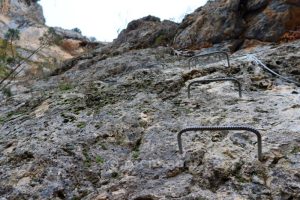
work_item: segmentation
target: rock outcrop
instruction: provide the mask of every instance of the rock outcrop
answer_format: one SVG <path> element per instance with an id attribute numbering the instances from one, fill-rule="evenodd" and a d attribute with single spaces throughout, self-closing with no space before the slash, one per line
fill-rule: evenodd
<path id="1" fill-rule="evenodd" d="M 123 30 L 114 42 L 115 46 L 121 46 L 130 49 L 153 47 L 160 45 L 167 46 L 171 46 L 182 49 L 198 49 L 210 47 L 221 43 L 226 46 L 230 46 L 227 50 L 234 51 L 240 48 L 245 40 L 258 40 L 264 42 L 279 42 L 285 33 L 295 30 L 300 26 L 300 6 L 298 1 L 292 0 L 252 0 L 217 0 L 215 1 L 210 1 L 204 6 L 199 8 L 192 13 L 187 15 L 179 25 L 169 21 L 160 22 L 158 18 L 150 16 L 129 23 L 127 29 Z"/>
<path id="2" fill-rule="evenodd" d="M 82 35 L 82 34 L 72 30 L 68 30 L 58 27 L 54 27 L 56 33 L 66 39 L 71 39 L 83 41 L 88 41 L 88 38 Z"/>
<path id="3" fill-rule="evenodd" d="M 277 42 L 287 31 L 296 29 L 300 24 L 300 5 L 299 1 L 287 0 L 289 1 L 280 1 L 276 0 L 270 1 L 261 1 L 248 1 L 246 7 L 246 12 L 244 17 L 246 24 L 246 28 L 244 32 L 244 37 L 247 39 L 257 39 L 263 41 L 273 42 Z"/>
<path id="4" fill-rule="evenodd" d="M 241 17 L 241 8 L 239 0 L 235 0 L 231 1 L 215 1 L 209 2 L 204 6 L 198 9 L 193 13 L 186 16 L 180 26 L 177 34 L 174 40 L 174 45 L 178 48 L 195 48 L 208 47 L 214 45 L 212 44 L 220 43 L 226 40 L 238 39 L 243 31 L 245 23 Z"/>
<path id="5" fill-rule="evenodd" d="M 253 0 L 255 1 L 245 0 L 242 1 L 238 0 L 219 0 L 215 1 L 210 1 L 204 6 L 198 9 L 193 13 L 186 16 L 180 26 L 174 41 L 174 45 L 179 48 L 199 48 L 208 46 L 228 40 L 239 40 L 252 39 L 269 42 L 277 42 L 287 31 L 295 29 L 300 25 L 300 6 L 298 1 L 272 0 Z"/>
<path id="6" fill-rule="evenodd" d="M 45 20 L 43 14 L 42 7 L 38 4 L 36 0 L 0 0 L 0 39 L 3 38 L 8 29 L 18 29 L 20 32 L 20 40 L 15 41 L 14 44 L 18 57 L 25 58 L 38 48 L 40 47 L 40 42 L 39 38 L 43 36 L 44 33 L 48 31 L 48 28 L 45 24 Z M 70 59 L 83 53 L 89 49 L 101 45 L 98 43 L 89 41 L 89 39 L 74 31 L 70 30 L 65 30 L 61 28 L 54 28 L 55 32 L 61 37 L 61 42 L 41 50 L 33 57 L 29 61 L 24 63 L 24 70 L 17 76 L 27 76 L 28 78 L 32 78 L 32 76 L 43 76 L 59 66 L 64 61 Z"/>
<path id="7" fill-rule="evenodd" d="M 161 22 L 159 18 L 151 16 L 148 16 L 143 18 L 133 21 L 128 24 L 127 28 L 120 33 L 117 39 L 114 40 L 113 45 L 119 47 L 121 46 L 122 48 L 129 49 L 145 48 L 162 46 L 166 46 L 171 43 L 175 35 L 178 24 L 168 20 L 165 20 Z"/>
<path id="8" fill-rule="evenodd" d="M 1 0 L 0 2 L 0 6 L 1 14 L 2 14 L 9 17 L 14 20 L 17 26 L 24 26 L 35 23 L 38 24 L 43 24 L 45 23 L 45 19 L 43 15 L 42 7 L 38 4 L 36 0 Z"/>

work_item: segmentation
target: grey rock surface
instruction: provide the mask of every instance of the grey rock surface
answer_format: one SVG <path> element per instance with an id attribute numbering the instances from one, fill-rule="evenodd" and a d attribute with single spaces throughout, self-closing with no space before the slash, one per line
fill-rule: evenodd
<path id="1" fill-rule="evenodd" d="M 68 30 L 58 27 L 54 27 L 55 30 L 57 34 L 63 37 L 64 38 L 69 39 L 73 39 L 85 41 L 88 41 L 88 38 L 79 33 L 72 30 Z"/>
<path id="2" fill-rule="evenodd" d="M 154 47 L 162 46 L 166 46 L 172 43 L 172 41 L 176 33 L 177 27 L 178 29 L 178 24 L 174 22 L 167 20 L 162 21 L 158 18 L 150 15 L 137 20 L 134 20 L 128 24 L 127 28 L 123 30 L 113 42 L 113 45 L 120 48 L 120 47 L 128 49 L 134 49 Z"/>
<path id="3" fill-rule="evenodd" d="M 2 14 L 6 15 L 15 20 L 16 23 L 20 26 L 30 23 L 39 24 L 43 24 L 45 23 L 45 19 L 43 15 L 43 11 L 41 6 L 34 0 L 3 0 L 0 2 L 1 14 Z"/>
<path id="4" fill-rule="evenodd" d="M 133 199 L 174 199 L 178 200 L 199 199 L 300 199 L 300 136 L 300 89 L 267 73 L 247 59 L 247 54 L 254 54 L 272 69 L 299 82 L 300 40 L 280 45 L 267 45 L 237 52 L 231 56 L 231 68 L 226 67 L 226 62 L 218 56 L 201 60 L 192 69 L 188 69 L 187 58 L 171 55 L 169 48 L 163 47 L 129 51 L 121 54 L 105 54 L 100 50 L 75 59 L 66 70 L 59 72 L 54 76 L 27 84 L 20 82 L 15 87 L 12 97 L 6 98 L 1 93 L 0 114 L 0 190 L 2 199 Z M 243 131 L 217 132 L 191 132 L 183 136 L 184 154 L 179 155 L 176 135 L 181 129 L 195 125 L 231 125 L 251 125 L 262 133 L 264 162 L 257 161 L 257 147 L 255 135 Z M 234 76 L 243 83 L 243 98 L 238 98 L 236 88 L 231 82 L 203 84 L 192 88 L 192 99 L 187 99 L 187 84 L 193 80 L 228 76 Z"/>

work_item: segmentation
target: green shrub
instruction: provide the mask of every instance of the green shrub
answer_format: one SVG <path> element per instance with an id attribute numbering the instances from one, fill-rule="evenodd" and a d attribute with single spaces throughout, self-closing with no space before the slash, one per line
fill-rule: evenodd
<path id="1" fill-rule="evenodd" d="M 73 86 L 69 83 L 63 83 L 59 84 L 59 89 L 62 91 L 67 91 L 73 88 Z"/>
<path id="2" fill-rule="evenodd" d="M 6 77 L 8 75 L 9 71 L 9 69 L 5 67 L 0 64 L 0 78 Z"/>
<path id="3" fill-rule="evenodd" d="M 0 125 L 4 124 L 5 120 L 5 118 L 1 117 L 0 118 Z"/>
<path id="4" fill-rule="evenodd" d="M 165 44 L 167 39 L 165 36 L 165 35 L 162 34 L 160 35 L 156 38 L 155 37 L 154 45 L 157 46 Z"/>
<path id="5" fill-rule="evenodd" d="M 15 62 L 17 60 L 13 57 L 7 57 L 6 62 L 9 64 L 11 64 Z"/>
<path id="6" fill-rule="evenodd" d="M 140 152 L 138 151 L 133 151 L 132 153 L 132 157 L 135 161 L 136 160 L 139 158 L 140 154 Z"/>
<path id="7" fill-rule="evenodd" d="M 76 27 L 77 28 L 74 28 L 71 30 L 80 34 L 82 33 L 80 29 Z"/>
<path id="8" fill-rule="evenodd" d="M 12 92 L 11 92 L 10 88 L 4 88 L 3 87 L 2 92 L 5 96 L 10 97 L 12 96 Z"/>
<path id="9" fill-rule="evenodd" d="M 12 56 L 15 57 L 15 53 L 14 49 L 13 42 L 20 39 L 20 31 L 18 29 L 14 29 L 10 28 L 5 34 L 4 36 L 7 41 L 9 41 L 10 45 L 10 48 Z"/>
<path id="10" fill-rule="evenodd" d="M 78 128 L 85 128 L 86 126 L 86 122 L 79 122 L 77 125 Z"/>
<path id="11" fill-rule="evenodd" d="M 4 40 L 0 38 L 0 54 L 1 60 L 4 58 L 6 58 L 8 49 L 8 41 L 6 40 Z"/>
<path id="12" fill-rule="evenodd" d="M 96 162 L 99 164 L 103 164 L 105 162 L 103 158 L 102 157 L 98 155 L 97 157 L 96 155 Z"/>
<path id="13" fill-rule="evenodd" d="M 47 46 L 52 45 L 54 44 L 59 46 L 60 45 L 61 45 L 63 38 L 59 35 L 58 35 L 53 27 L 49 27 L 51 28 L 48 28 L 47 32 L 44 33 L 42 37 L 39 38 L 41 46 Z"/>

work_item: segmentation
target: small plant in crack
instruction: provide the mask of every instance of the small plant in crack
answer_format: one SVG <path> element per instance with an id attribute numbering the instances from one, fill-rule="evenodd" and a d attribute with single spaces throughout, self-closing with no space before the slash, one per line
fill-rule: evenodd
<path id="1" fill-rule="evenodd" d="M 209 200 L 203 197 L 198 197 L 197 200 Z"/>
<path id="2" fill-rule="evenodd" d="M 103 164 L 105 161 L 101 156 L 97 155 L 95 159 L 95 161 L 99 164 Z"/>
<path id="3" fill-rule="evenodd" d="M 11 92 L 10 88 L 4 88 L 2 91 L 5 96 L 10 97 L 12 96 L 12 92 Z"/>
<path id="4" fill-rule="evenodd" d="M 140 154 L 141 153 L 137 150 L 138 151 L 133 151 L 132 153 L 132 157 L 135 161 L 136 160 L 139 158 Z"/>
<path id="5" fill-rule="evenodd" d="M 132 157 L 135 161 L 136 160 L 140 157 L 140 152 L 139 148 L 141 144 L 142 140 L 141 138 L 137 140 L 132 150 L 133 150 L 132 153 Z"/>
<path id="6" fill-rule="evenodd" d="M 59 89 L 62 91 L 67 91 L 72 89 L 74 87 L 69 83 L 63 83 L 59 84 Z"/>
<path id="7" fill-rule="evenodd" d="M 0 125 L 4 124 L 5 120 L 5 118 L 1 117 L 0 118 Z"/>
<path id="8" fill-rule="evenodd" d="M 87 167 L 91 167 L 91 164 L 92 160 L 89 154 L 87 149 L 85 149 L 87 148 L 83 149 L 84 163 L 85 166 Z"/>
<path id="9" fill-rule="evenodd" d="M 77 127 L 81 129 L 86 127 L 86 122 L 79 122 L 77 125 Z"/>

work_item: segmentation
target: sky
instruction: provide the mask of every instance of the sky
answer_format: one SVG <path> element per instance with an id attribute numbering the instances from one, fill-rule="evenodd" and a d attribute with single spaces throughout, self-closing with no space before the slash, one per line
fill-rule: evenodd
<path id="1" fill-rule="evenodd" d="M 100 41 L 104 41 L 109 42 L 116 38 L 119 32 L 126 27 L 129 22 L 151 14 L 162 19 L 166 19 L 178 22 L 182 20 L 185 15 L 192 12 L 199 7 L 205 4 L 207 0 L 130 0 L 63 0 L 42 0 L 38 3 L 42 5 L 47 26 L 56 26 L 68 29 L 79 28 L 82 32 L 82 34 L 88 37 L 95 37 Z"/>

